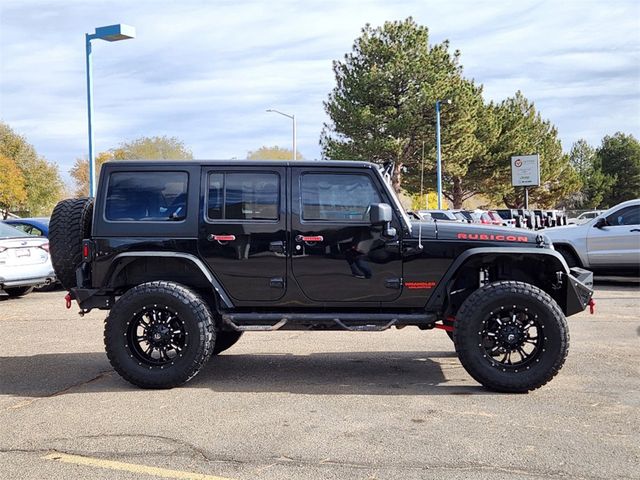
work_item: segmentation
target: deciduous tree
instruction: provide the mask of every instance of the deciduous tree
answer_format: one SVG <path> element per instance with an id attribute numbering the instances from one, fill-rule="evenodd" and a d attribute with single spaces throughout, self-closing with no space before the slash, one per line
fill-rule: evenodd
<path id="1" fill-rule="evenodd" d="M 254 151 L 249 151 L 247 155 L 247 160 L 291 160 L 293 155 L 292 149 L 284 148 L 277 146 L 269 147 L 263 146 Z M 305 158 L 298 152 L 296 152 L 296 159 L 302 160 Z"/>
<path id="2" fill-rule="evenodd" d="M 96 157 L 96 177 L 99 178 L 100 167 L 107 161 L 114 160 L 188 160 L 194 158 L 191 151 L 178 137 L 155 136 L 153 137 L 142 137 L 129 142 L 123 142 L 119 146 L 104 152 L 99 153 Z M 88 196 L 89 182 L 88 158 L 78 158 L 69 172 L 76 184 L 75 196 Z"/>
<path id="3" fill-rule="evenodd" d="M 27 200 L 27 193 L 25 187 L 24 177 L 14 160 L 4 155 L 0 154 L 0 215 L 6 219 L 10 211 L 14 211 L 20 208 Z"/>
<path id="4" fill-rule="evenodd" d="M 38 155 L 34 147 L 22 136 L 14 132 L 6 123 L 0 122 L 0 154 L 13 160 L 23 176 L 25 189 L 27 198 L 24 202 L 23 207 L 26 214 L 34 216 L 49 215 L 56 203 L 63 196 L 64 186 L 59 174 L 57 166 Z"/>

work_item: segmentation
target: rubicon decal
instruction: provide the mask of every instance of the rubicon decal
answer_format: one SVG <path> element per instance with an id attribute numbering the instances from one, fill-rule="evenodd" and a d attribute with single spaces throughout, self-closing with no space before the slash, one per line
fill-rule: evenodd
<path id="1" fill-rule="evenodd" d="M 436 286 L 436 282 L 434 281 L 426 281 L 422 282 L 405 282 L 404 285 L 409 289 L 430 289 Z"/>
<path id="2" fill-rule="evenodd" d="M 458 233 L 456 238 L 463 240 L 493 240 L 497 241 L 520 242 L 528 243 L 528 237 L 526 236 L 507 235 L 497 234 L 476 234 Z"/>

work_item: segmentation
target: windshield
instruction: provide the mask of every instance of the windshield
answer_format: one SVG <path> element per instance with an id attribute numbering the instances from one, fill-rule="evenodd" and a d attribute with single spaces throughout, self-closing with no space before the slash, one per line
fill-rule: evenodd
<path id="1" fill-rule="evenodd" d="M 403 218 L 404 225 L 411 231 L 411 221 L 408 215 L 404 209 L 395 191 L 387 180 L 386 176 L 382 173 L 380 165 L 376 170 L 383 182 L 394 204 L 394 205 L 400 213 Z"/>
<path id="2" fill-rule="evenodd" d="M 26 234 L 17 229 L 10 226 L 1 222 L 0 223 L 0 238 L 15 238 L 22 237 L 26 236 Z"/>

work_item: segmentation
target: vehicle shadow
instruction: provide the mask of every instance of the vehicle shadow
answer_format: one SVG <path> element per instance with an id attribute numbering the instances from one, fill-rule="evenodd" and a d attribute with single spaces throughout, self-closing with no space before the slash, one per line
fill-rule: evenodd
<path id="1" fill-rule="evenodd" d="M 282 393 L 321 395 L 464 395 L 491 394 L 464 375 L 472 385 L 449 384 L 438 358 L 455 358 L 455 353 L 448 351 L 416 352 L 402 351 L 398 352 L 329 352 L 306 355 L 286 354 L 223 354 L 212 358 L 197 376 L 187 384 L 188 388 L 208 388 L 215 392 Z M 111 368 L 103 352 L 65 353 L 12 357 L 0 357 L 0 395 L 32 397 L 48 397 L 66 393 L 124 391 L 138 389 L 119 377 Z M 445 361 L 447 368 L 462 369 L 461 364 Z"/>

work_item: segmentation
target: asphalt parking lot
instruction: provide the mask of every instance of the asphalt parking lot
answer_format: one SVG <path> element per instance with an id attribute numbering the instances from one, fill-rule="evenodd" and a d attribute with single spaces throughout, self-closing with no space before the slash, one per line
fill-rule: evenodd
<path id="1" fill-rule="evenodd" d="M 267 479 L 301 479 L 616 478 L 640 478 L 640 284 L 599 283 L 596 288 L 597 314 L 583 313 L 570 318 L 571 345 L 568 360 L 560 374 L 548 386 L 527 395 L 494 394 L 479 387 L 460 366 L 449 339 L 442 331 L 392 330 L 380 333 L 288 332 L 246 334 L 236 346 L 212 360 L 196 378 L 183 387 L 167 391 L 143 391 L 128 384 L 112 371 L 102 348 L 103 312 L 93 312 L 83 318 L 64 308 L 63 292 L 36 293 L 0 304 L 0 479 L 132 478 Z"/>

